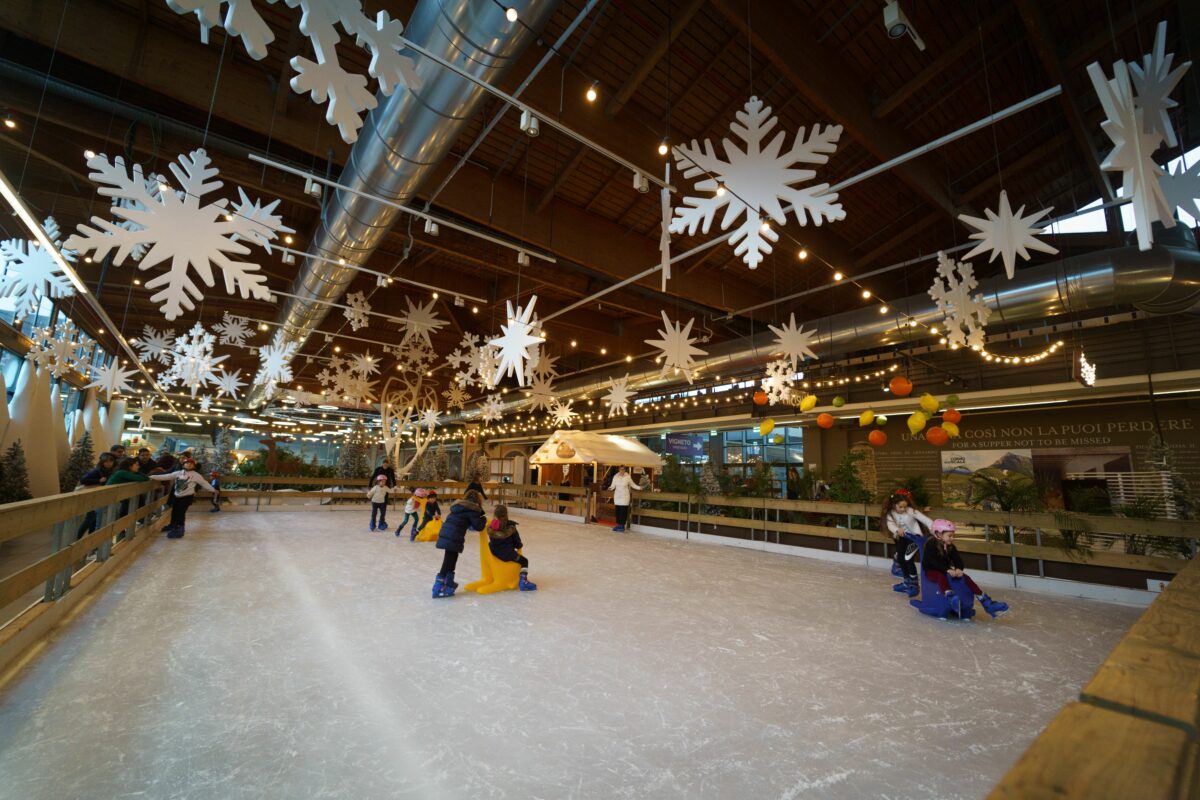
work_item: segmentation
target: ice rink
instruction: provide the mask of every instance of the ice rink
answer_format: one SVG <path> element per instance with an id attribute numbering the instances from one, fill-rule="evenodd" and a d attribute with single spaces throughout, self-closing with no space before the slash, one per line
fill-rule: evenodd
<path id="1" fill-rule="evenodd" d="M 367 531 L 366 513 L 207 513 L 198 505 L 182 541 L 157 540 L 0 693 L 0 797 L 7 798 L 459 798 L 982 798 L 1062 705 L 1069 702 L 1141 610 L 1014 591 L 995 591 L 1014 611 L 998 621 L 947 623 L 917 614 L 878 571 L 790 556 L 695 544 L 531 517 L 520 525 L 538 592 L 431 599 L 429 591 L 442 554 L 432 546 Z M 457 575 L 461 584 L 478 577 L 477 541 L 471 536 Z"/>

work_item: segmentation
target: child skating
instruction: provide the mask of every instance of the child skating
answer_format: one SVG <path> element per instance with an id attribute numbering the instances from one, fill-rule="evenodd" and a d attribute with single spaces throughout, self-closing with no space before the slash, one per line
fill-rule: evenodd
<path id="1" fill-rule="evenodd" d="M 366 493 L 371 503 L 370 531 L 387 531 L 386 514 L 388 497 L 394 490 L 389 488 L 386 475 L 381 474 L 376 477 L 374 485 Z"/>
<path id="2" fill-rule="evenodd" d="M 163 481 L 173 481 L 170 500 L 171 510 L 170 522 L 164 530 L 168 538 L 182 538 L 185 533 L 186 513 L 194 499 L 197 490 L 212 491 L 210 486 L 196 470 L 196 462 L 190 457 L 183 460 L 181 470 L 150 476 L 150 480 Z"/>
<path id="3" fill-rule="evenodd" d="M 467 530 L 482 531 L 487 523 L 482 508 L 482 499 L 476 491 L 468 490 L 463 498 L 452 505 L 441 526 L 436 547 L 444 552 L 443 562 L 432 589 L 432 598 L 451 597 L 459 585 L 453 580 L 458 557 L 463 552 Z"/>
<path id="4" fill-rule="evenodd" d="M 903 489 L 899 489 L 890 495 L 883 505 L 880 521 L 881 530 L 892 536 L 895 549 L 892 570 L 894 576 L 902 578 L 902 582 L 893 586 L 893 591 L 905 593 L 911 598 L 919 593 L 919 585 L 916 561 L 920 543 L 924 535 L 921 524 L 928 528 L 932 525 L 932 520 L 913 506 L 911 493 Z"/>
<path id="5" fill-rule="evenodd" d="M 216 470 L 210 471 L 210 478 L 209 485 L 213 492 L 211 500 L 212 504 L 210 512 L 220 512 L 220 473 Z"/>
<path id="6" fill-rule="evenodd" d="M 441 520 L 441 509 L 438 503 L 436 491 L 430 489 L 427 494 L 422 519 L 418 528 L 415 526 L 410 540 L 414 540 L 429 523 L 435 519 Z"/>
<path id="7" fill-rule="evenodd" d="M 407 500 L 404 507 L 404 517 L 401 523 L 396 528 L 395 534 L 398 538 L 407 526 L 411 517 L 412 523 L 412 530 L 410 536 L 410 542 L 415 540 L 420 511 L 420 497 L 415 491 Z"/>
<path id="8" fill-rule="evenodd" d="M 518 587 L 521 591 L 537 591 L 537 585 L 528 581 L 528 559 L 518 552 L 524 547 L 517 528 L 517 524 L 509 519 L 507 507 L 503 505 L 497 505 L 494 509 L 494 517 L 488 528 L 489 549 L 497 560 L 520 564 L 520 577 Z"/>
<path id="9" fill-rule="evenodd" d="M 1006 613 L 1009 609 L 1006 603 L 991 599 L 964 571 L 964 563 L 954 543 L 956 529 L 953 522 L 943 519 L 936 519 L 931 524 L 932 539 L 925 544 L 922 565 L 926 578 L 938 587 L 939 592 L 947 597 L 951 609 L 957 616 L 962 617 L 960 598 L 951 590 L 950 580 L 961 579 L 972 594 L 977 597 L 981 606 L 994 618 Z"/>

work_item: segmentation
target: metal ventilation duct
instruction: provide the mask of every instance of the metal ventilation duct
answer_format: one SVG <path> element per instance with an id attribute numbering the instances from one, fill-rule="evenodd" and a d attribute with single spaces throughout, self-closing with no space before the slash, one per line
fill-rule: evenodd
<path id="1" fill-rule="evenodd" d="M 981 282 L 980 290 L 993 310 L 992 323 L 1018 323 L 1051 318 L 1065 314 L 1128 306 L 1153 314 L 1170 314 L 1186 311 L 1200 302 L 1200 255 L 1193 232 L 1179 223 L 1171 230 L 1155 225 L 1155 246 L 1147 252 L 1131 246 L 1094 252 L 1019 271 L 1011 282 L 1003 275 Z M 909 345 L 905 332 L 897 327 L 897 315 L 881 315 L 873 305 L 812 321 L 818 329 L 817 346 L 827 357 L 851 355 L 856 352 Z M 712 348 L 703 363 L 706 373 L 727 375 L 766 362 L 772 352 L 773 334 L 766 330 L 755 337 L 720 343 Z M 925 325 L 941 325 L 942 317 L 927 293 L 906 298 L 892 304 L 898 315 L 910 317 Z M 630 374 L 630 382 L 641 391 L 679 383 L 679 378 L 661 376 L 658 368 Z M 609 382 L 606 377 L 563 382 L 555 388 L 565 394 L 607 391 Z M 503 404 L 507 412 L 523 402 L 520 398 Z M 451 422 L 464 418 L 460 412 L 446 421 Z"/>
<path id="2" fill-rule="evenodd" d="M 422 188 L 479 107 L 485 93 L 481 87 L 428 59 L 416 56 L 415 68 L 423 83 L 418 91 L 397 90 L 391 97 L 379 96 L 379 104 L 368 116 L 338 183 L 400 203 L 408 203 Z M 404 32 L 407 38 L 489 83 L 501 81 L 558 5 L 558 0 L 506 0 L 503 4 L 490 0 L 420 0 Z M 313 300 L 333 301 L 341 296 L 357 272 L 335 262 L 343 258 L 349 264 L 365 264 L 401 213 L 397 209 L 349 192 L 335 190 L 328 197 L 308 251 L 336 263 L 306 259 L 292 285 L 290 298 L 277 315 L 283 340 L 303 343 L 325 317 L 331 307 Z M 264 386 L 255 385 L 247 398 L 250 407 L 262 403 Z M 508 22 L 504 7 L 516 8 L 519 21 Z"/>

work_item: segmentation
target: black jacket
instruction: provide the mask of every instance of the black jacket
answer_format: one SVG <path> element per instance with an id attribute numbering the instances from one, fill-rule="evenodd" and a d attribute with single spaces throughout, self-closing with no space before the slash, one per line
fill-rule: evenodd
<path id="1" fill-rule="evenodd" d="M 488 525 L 489 547 L 494 557 L 502 561 L 509 562 L 516 562 L 518 555 L 518 551 L 523 545 L 515 522 L 509 520 L 506 525 L 499 530 L 495 530 Z"/>
<path id="2" fill-rule="evenodd" d="M 425 505 L 424 510 L 423 520 L 427 521 L 435 517 L 441 517 L 441 509 L 436 499 L 428 499 Z"/>
<path id="3" fill-rule="evenodd" d="M 922 556 L 922 566 L 925 571 L 935 571 L 946 572 L 951 568 L 964 569 L 963 561 L 956 547 L 951 544 L 945 550 L 937 539 L 930 539 L 925 546 Z"/>
<path id="4" fill-rule="evenodd" d="M 375 468 L 370 480 L 368 486 L 373 486 L 378 475 L 382 475 L 386 476 L 388 488 L 393 488 L 396 484 L 395 468 L 379 466 Z"/>
<path id="5" fill-rule="evenodd" d="M 466 491 L 474 490 L 478 492 L 483 499 L 488 499 L 481 484 L 477 481 L 470 481 L 467 486 Z"/>
<path id="6" fill-rule="evenodd" d="M 464 499 L 456 502 L 452 505 L 449 512 L 443 519 L 436 546 L 438 549 L 449 550 L 460 553 L 464 550 L 466 531 L 469 529 L 477 531 L 483 530 L 486 524 L 486 519 L 482 509 L 479 505 Z"/>
<path id="7" fill-rule="evenodd" d="M 105 469 L 98 465 L 81 476 L 79 483 L 85 486 L 99 486 L 106 485 L 108 480 L 112 476 L 113 469 Z"/>

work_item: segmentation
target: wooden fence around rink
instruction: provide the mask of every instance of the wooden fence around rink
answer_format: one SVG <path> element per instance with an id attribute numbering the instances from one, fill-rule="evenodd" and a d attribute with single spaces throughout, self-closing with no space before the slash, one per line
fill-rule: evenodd
<path id="1" fill-rule="evenodd" d="M 1196 800 L 1200 795 L 1200 565 L 1195 559 L 1179 573 L 1127 633 L 1080 693 L 1079 700 L 1064 707 L 988 796 L 990 800 L 1024 800 L 1028 798 L 1141 798 L 1145 800 Z"/>

